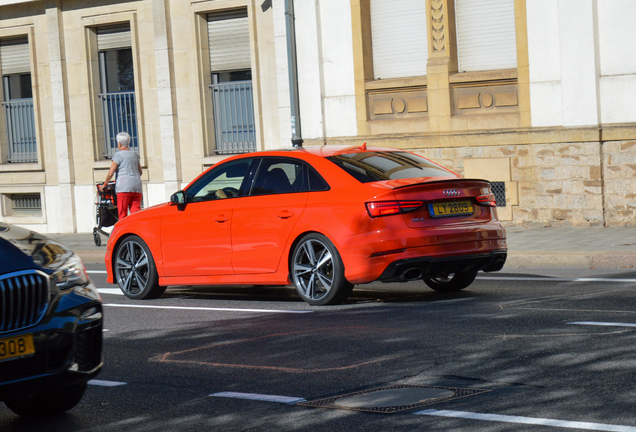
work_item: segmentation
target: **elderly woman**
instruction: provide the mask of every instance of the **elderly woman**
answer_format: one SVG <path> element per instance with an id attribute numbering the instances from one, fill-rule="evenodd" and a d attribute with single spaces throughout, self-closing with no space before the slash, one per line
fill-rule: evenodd
<path id="1" fill-rule="evenodd" d="M 129 134 L 125 132 L 120 132 L 116 137 L 119 150 L 113 156 L 110 169 L 103 185 L 99 186 L 101 191 L 110 181 L 116 171 L 118 172 L 116 180 L 116 187 L 119 221 L 128 215 L 129 209 L 131 214 L 140 210 L 142 195 L 142 185 L 141 178 L 142 168 L 140 162 L 139 155 L 135 152 L 130 150 L 129 146 L 131 138 Z"/>

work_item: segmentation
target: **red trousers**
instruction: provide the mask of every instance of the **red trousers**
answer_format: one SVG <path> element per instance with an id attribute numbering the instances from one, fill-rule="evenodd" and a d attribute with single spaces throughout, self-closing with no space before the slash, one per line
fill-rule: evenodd
<path id="1" fill-rule="evenodd" d="M 128 215 L 128 211 L 130 208 L 130 214 L 140 211 L 140 207 L 142 199 L 142 193 L 123 192 L 125 193 L 117 193 L 118 217 L 120 221 Z"/>

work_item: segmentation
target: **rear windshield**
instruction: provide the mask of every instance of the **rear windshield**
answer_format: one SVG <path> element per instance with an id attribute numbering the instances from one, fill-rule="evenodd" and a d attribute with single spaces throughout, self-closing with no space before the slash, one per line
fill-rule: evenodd
<path id="1" fill-rule="evenodd" d="M 454 174 L 422 157 L 412 153 L 404 152 L 364 152 L 362 153 L 355 153 L 336 155 L 327 158 L 358 180 L 364 183 L 377 181 L 424 177 L 438 177 L 436 176 L 454 177 Z"/>

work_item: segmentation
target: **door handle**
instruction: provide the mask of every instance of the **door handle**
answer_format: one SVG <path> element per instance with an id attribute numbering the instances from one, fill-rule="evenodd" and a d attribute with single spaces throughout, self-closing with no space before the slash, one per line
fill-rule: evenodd
<path id="1" fill-rule="evenodd" d="M 285 210 L 280 213 L 279 212 L 278 218 L 282 219 L 286 219 L 290 218 L 294 216 L 294 213 L 290 211 Z"/>
<path id="2" fill-rule="evenodd" d="M 222 223 L 226 222 L 229 218 L 226 216 L 222 214 L 221 215 L 217 215 L 214 219 L 217 223 Z"/>

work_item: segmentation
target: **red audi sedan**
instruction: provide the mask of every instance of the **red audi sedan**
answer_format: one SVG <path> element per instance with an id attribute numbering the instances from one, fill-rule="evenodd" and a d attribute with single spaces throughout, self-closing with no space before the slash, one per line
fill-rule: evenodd
<path id="1" fill-rule="evenodd" d="M 355 285 L 377 281 L 388 282 L 421 280 L 434 290 L 446 292 L 458 291 L 470 285 L 479 271 L 498 271 L 503 267 L 507 254 L 505 231 L 497 218 L 496 203 L 488 181 L 462 178 L 437 164 L 414 153 L 390 148 L 323 146 L 244 154 L 231 157 L 205 171 L 182 191 L 176 192 L 169 202 L 136 213 L 118 222 L 109 238 L 105 260 L 109 283 L 118 283 L 124 294 L 133 299 L 146 299 L 160 297 L 168 286 L 217 285 L 294 285 L 302 300 L 314 305 L 336 304 L 346 299 Z"/>

